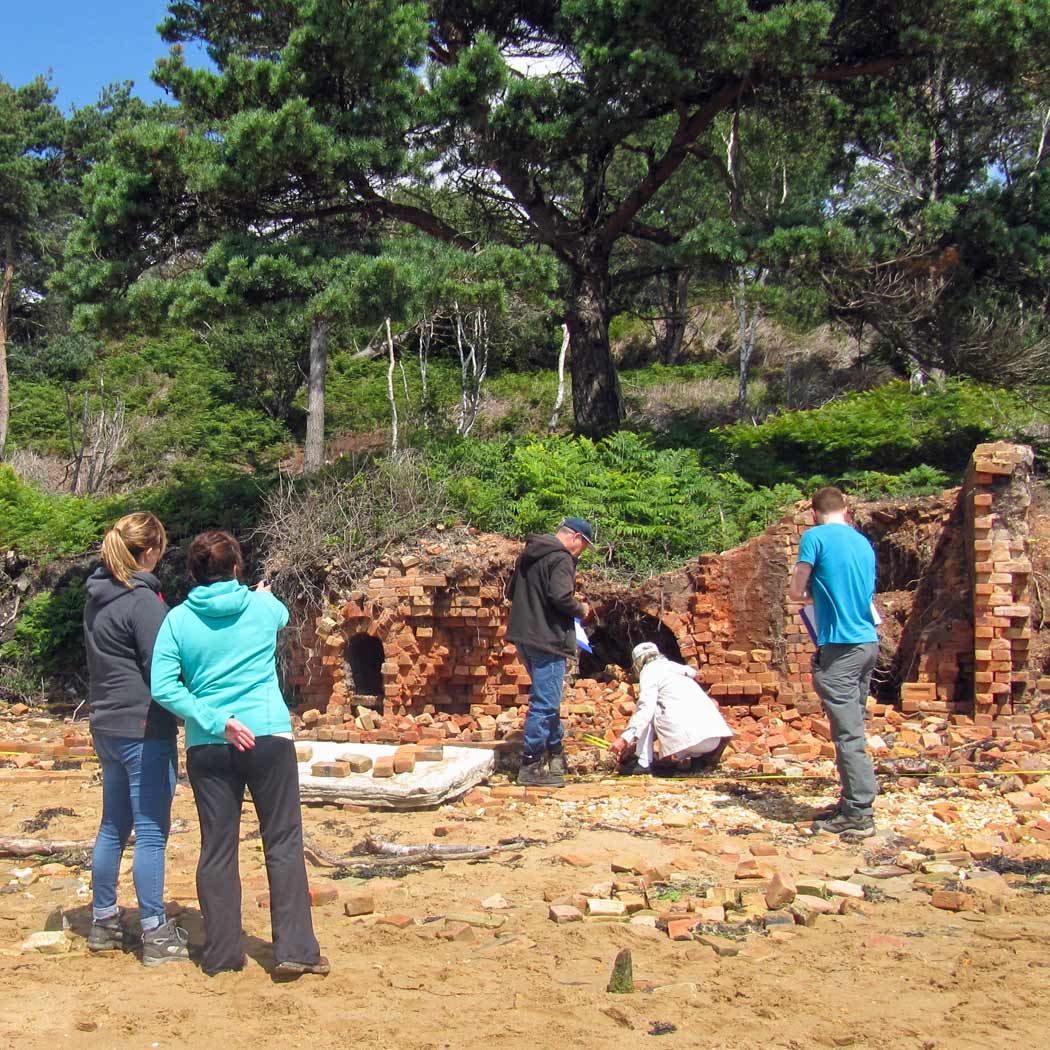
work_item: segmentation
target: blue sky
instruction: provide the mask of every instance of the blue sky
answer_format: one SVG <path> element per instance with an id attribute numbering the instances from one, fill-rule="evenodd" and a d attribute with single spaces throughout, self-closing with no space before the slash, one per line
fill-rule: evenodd
<path id="1" fill-rule="evenodd" d="M 71 105 L 82 106 L 94 102 L 105 84 L 132 79 L 136 94 L 149 101 L 168 97 L 148 78 L 156 60 L 169 50 L 155 29 L 167 13 L 165 0 L 28 0 L 0 28 L 0 77 L 18 87 L 38 75 L 52 70 L 51 84 L 60 91 L 55 103 L 67 112 Z M 194 63 L 208 61 L 201 50 L 188 49 L 187 56 Z"/>

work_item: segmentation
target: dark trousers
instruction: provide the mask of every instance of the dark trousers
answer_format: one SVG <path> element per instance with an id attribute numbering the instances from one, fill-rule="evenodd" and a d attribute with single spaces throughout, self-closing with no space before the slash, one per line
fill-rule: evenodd
<path id="1" fill-rule="evenodd" d="M 313 931 L 304 855 L 297 766 L 293 742 L 285 737 L 258 736 L 255 747 L 242 753 L 230 745 L 211 744 L 192 747 L 187 752 L 187 769 L 195 800 L 201 828 L 201 851 L 196 875 L 198 897 L 203 915 L 206 939 L 202 964 L 205 971 L 240 968 L 245 962 L 241 942 L 241 888 L 238 859 L 240 820 L 245 788 L 249 788 L 259 820 L 270 892 L 270 911 L 275 964 L 287 961 L 317 963 L 321 953 Z"/>

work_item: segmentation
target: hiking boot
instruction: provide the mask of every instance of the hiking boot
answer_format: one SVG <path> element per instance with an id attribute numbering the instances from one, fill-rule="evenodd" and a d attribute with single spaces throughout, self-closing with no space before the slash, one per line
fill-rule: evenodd
<path id="1" fill-rule="evenodd" d="M 277 963 L 271 973 L 276 977 L 292 977 L 304 974 L 315 974 L 324 976 L 330 973 L 331 969 L 329 960 L 321 955 L 316 963 L 309 963 L 287 960 Z"/>
<path id="2" fill-rule="evenodd" d="M 564 786 L 564 779 L 560 777 L 555 777 L 548 771 L 545 758 L 537 758 L 529 761 L 523 760 L 517 776 L 517 784 L 524 786 L 551 787 L 559 787 Z"/>
<path id="3" fill-rule="evenodd" d="M 874 836 L 876 832 L 873 817 L 852 815 L 841 811 L 838 815 L 813 823 L 814 830 L 839 835 L 849 841 L 864 839 Z"/>
<path id="4" fill-rule="evenodd" d="M 93 920 L 87 940 L 87 946 L 90 951 L 96 952 L 122 950 L 125 944 L 125 935 L 119 914 L 102 920 Z"/>
<path id="5" fill-rule="evenodd" d="M 651 771 L 648 767 L 643 767 L 635 755 L 631 755 L 620 763 L 617 770 L 617 774 L 621 776 L 649 775 Z"/>
<path id="6" fill-rule="evenodd" d="M 155 966 L 170 962 L 189 960 L 188 935 L 186 931 L 177 925 L 173 919 L 152 930 L 143 933 L 142 963 L 147 966 Z"/>
<path id="7" fill-rule="evenodd" d="M 838 816 L 843 812 L 843 802 L 840 800 L 834 804 L 826 806 L 814 811 L 810 819 L 815 822 L 826 821 Z"/>
<path id="8" fill-rule="evenodd" d="M 560 750 L 556 752 L 550 752 L 548 756 L 548 770 L 551 776 L 555 778 L 561 778 L 562 782 L 567 774 L 567 766 L 564 751 Z"/>

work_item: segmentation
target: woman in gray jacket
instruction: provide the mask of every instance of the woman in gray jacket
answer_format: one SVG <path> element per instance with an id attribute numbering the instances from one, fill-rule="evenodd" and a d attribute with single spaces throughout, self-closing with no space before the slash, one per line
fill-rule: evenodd
<path id="1" fill-rule="evenodd" d="M 123 852 L 133 827 L 136 833 L 133 873 L 142 930 L 142 962 L 150 966 L 188 958 L 187 933 L 166 918 L 163 894 L 165 856 L 176 777 L 176 720 L 151 699 L 150 672 L 155 639 L 168 610 L 153 571 L 166 549 L 166 533 L 160 521 L 150 513 L 134 513 L 121 518 L 104 537 L 101 554 L 102 564 L 88 579 L 84 624 L 90 687 L 90 722 L 95 750 L 102 770 L 104 808 L 92 858 L 92 924 L 87 946 L 94 951 L 123 949 L 126 939 L 117 902 L 117 880 Z"/>

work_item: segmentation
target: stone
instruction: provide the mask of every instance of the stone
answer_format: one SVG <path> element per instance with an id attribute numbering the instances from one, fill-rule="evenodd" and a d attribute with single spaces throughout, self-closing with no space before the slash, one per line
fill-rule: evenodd
<path id="1" fill-rule="evenodd" d="M 774 872 L 768 865 L 765 865 L 754 859 L 741 861 L 737 866 L 735 873 L 735 878 L 739 880 L 754 879 L 763 879 L 770 878 Z"/>
<path id="2" fill-rule="evenodd" d="M 312 776 L 319 777 L 340 778 L 348 776 L 351 771 L 349 764 L 345 762 L 337 761 L 324 761 L 313 763 L 310 771 Z"/>
<path id="3" fill-rule="evenodd" d="M 311 761 L 313 754 L 313 747 L 305 743 L 295 743 L 296 759 L 297 763 L 307 763 Z"/>
<path id="4" fill-rule="evenodd" d="M 627 915 L 627 909 L 625 904 L 622 900 L 597 898 L 587 898 L 587 916 L 617 917 Z"/>
<path id="5" fill-rule="evenodd" d="M 970 909 L 974 903 L 972 897 L 968 893 L 941 889 L 937 889 L 932 893 L 930 902 L 934 908 L 956 912 Z"/>
<path id="6" fill-rule="evenodd" d="M 365 894 L 353 894 L 344 903 L 344 914 L 349 917 L 353 917 L 372 914 L 375 910 L 375 904 L 373 896 Z"/>
<path id="7" fill-rule="evenodd" d="M 794 901 L 797 891 L 794 881 L 787 875 L 776 872 L 771 879 L 764 896 L 766 906 L 772 910 L 783 907 Z"/>
<path id="8" fill-rule="evenodd" d="M 594 860 L 579 855 L 571 854 L 560 854 L 555 858 L 562 863 L 574 867 L 589 867 L 594 864 Z"/>
<path id="9" fill-rule="evenodd" d="M 492 929 L 498 929 L 506 923 L 506 916 L 490 915 L 473 912 L 451 912 L 445 915 L 446 923 L 464 923 L 471 926 Z"/>
<path id="10" fill-rule="evenodd" d="M 842 880 L 828 880 L 825 885 L 828 892 L 837 897 L 846 897 L 861 901 L 864 897 L 864 890 L 862 886 L 854 883 Z"/>
<path id="11" fill-rule="evenodd" d="M 309 892 L 311 906 L 315 907 L 338 901 L 339 896 L 338 889 L 334 886 L 316 886 L 310 885 Z"/>
<path id="12" fill-rule="evenodd" d="M 645 896 L 641 894 L 628 892 L 618 894 L 618 899 L 624 904 L 627 914 L 632 914 L 646 909 L 647 903 Z"/>
<path id="13" fill-rule="evenodd" d="M 633 975 L 632 957 L 630 950 L 625 948 L 620 950 L 616 957 L 606 992 L 614 994 L 633 994 L 635 990 Z"/>
<path id="14" fill-rule="evenodd" d="M 738 955 L 744 946 L 742 942 L 715 935 L 703 934 L 694 938 L 700 943 L 711 948 L 721 957 L 729 957 Z"/>
<path id="15" fill-rule="evenodd" d="M 39 931 L 32 934 L 22 943 L 21 950 L 23 954 L 36 953 L 50 955 L 64 954 L 70 950 L 71 942 L 65 931 Z"/>
<path id="16" fill-rule="evenodd" d="M 372 772 L 372 776 L 376 778 L 387 778 L 395 776 L 394 761 L 394 756 L 381 756 L 375 760 Z"/>
<path id="17" fill-rule="evenodd" d="M 696 922 L 694 918 L 682 918 L 668 921 L 667 926 L 668 935 L 672 941 L 688 941 L 693 939 L 693 932 Z"/>
<path id="18" fill-rule="evenodd" d="M 452 942 L 470 944 L 477 944 L 478 940 L 477 936 L 473 928 L 469 924 L 461 923 L 446 923 L 446 927 L 437 934 L 439 938 Z"/>
<path id="19" fill-rule="evenodd" d="M 887 934 L 875 934 L 862 943 L 862 947 L 871 950 L 902 950 L 908 948 L 908 942 L 906 938 L 896 936 Z"/>
<path id="20" fill-rule="evenodd" d="M 580 910 L 570 905 L 554 904 L 549 909 L 548 915 L 549 919 L 557 924 L 561 924 L 582 921 L 583 915 Z"/>
<path id="21" fill-rule="evenodd" d="M 405 929 L 415 924 L 415 920 L 410 916 L 402 914 L 379 915 L 375 921 L 377 925 L 391 926 L 397 929 Z"/>
<path id="22" fill-rule="evenodd" d="M 352 773 L 364 773 L 369 771 L 373 767 L 373 763 L 372 759 L 364 755 L 349 753 L 338 755 L 337 760 L 346 763 Z"/>
<path id="23" fill-rule="evenodd" d="M 506 910 L 511 907 L 510 903 L 501 895 L 497 893 L 485 899 L 481 903 L 482 907 L 487 910 Z"/>

